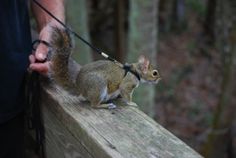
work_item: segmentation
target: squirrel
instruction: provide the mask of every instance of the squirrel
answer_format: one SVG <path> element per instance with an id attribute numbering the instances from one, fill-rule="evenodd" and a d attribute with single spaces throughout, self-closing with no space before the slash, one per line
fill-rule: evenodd
<path id="1" fill-rule="evenodd" d="M 89 101 L 93 108 L 117 108 L 113 103 L 108 103 L 106 102 L 119 97 L 129 105 L 134 106 L 138 105 L 132 101 L 132 97 L 133 91 L 140 83 L 146 82 L 154 84 L 157 84 L 161 78 L 158 70 L 153 67 L 150 62 L 146 57 L 142 56 L 139 57 L 138 62 L 130 64 L 126 64 L 125 69 L 119 66 L 113 62 L 108 60 L 99 60 L 82 66 L 77 75 L 74 81 L 72 78 L 69 70 L 70 62 L 72 61 L 71 56 L 73 45 L 71 34 L 68 30 L 60 28 L 53 28 L 52 39 L 50 43 L 52 47 L 51 65 L 52 77 L 54 81 L 62 87 L 67 90 L 73 90 L 79 97 Z"/>

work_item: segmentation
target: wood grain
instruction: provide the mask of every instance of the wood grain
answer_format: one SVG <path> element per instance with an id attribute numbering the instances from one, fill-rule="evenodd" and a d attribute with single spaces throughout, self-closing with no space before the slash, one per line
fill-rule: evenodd
<path id="1" fill-rule="evenodd" d="M 92 158 L 90 157 L 99 158 L 200 158 L 201 156 L 192 149 L 145 114 L 137 108 L 126 105 L 118 100 L 114 102 L 118 108 L 114 110 L 98 109 L 92 109 L 89 105 L 89 103 L 80 103 L 76 97 L 69 94 L 60 88 L 54 85 L 49 86 L 43 86 L 43 104 L 44 118 L 46 130 L 46 137 L 47 141 L 46 145 L 48 158 L 58 157 L 75 158 Z"/>

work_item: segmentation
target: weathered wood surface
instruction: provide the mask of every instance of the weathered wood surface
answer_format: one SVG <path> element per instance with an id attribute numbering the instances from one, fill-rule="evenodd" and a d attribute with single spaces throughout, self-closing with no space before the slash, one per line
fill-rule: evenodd
<path id="1" fill-rule="evenodd" d="M 43 109 L 43 114 L 45 123 L 46 139 L 46 148 L 47 158 L 84 158 L 84 157 L 88 158 L 92 158 L 92 157 L 89 153 L 80 142 L 76 140 L 73 136 L 63 125 L 59 120 L 55 119 L 54 115 L 45 105 Z"/>
<path id="2" fill-rule="evenodd" d="M 117 101 L 118 108 L 114 110 L 96 109 L 91 108 L 88 103 L 79 103 L 76 97 L 69 95 L 64 91 L 59 88 L 45 86 L 43 89 L 42 99 L 43 103 L 44 118 L 46 133 L 46 149 L 48 158 L 81 158 L 155 158 L 200 158 L 201 156 L 189 147 L 142 112 L 137 108 L 125 105 L 121 102 Z"/>

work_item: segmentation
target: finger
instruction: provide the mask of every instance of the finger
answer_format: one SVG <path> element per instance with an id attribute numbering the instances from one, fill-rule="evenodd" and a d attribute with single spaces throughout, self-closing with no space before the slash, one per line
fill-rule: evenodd
<path id="1" fill-rule="evenodd" d="M 43 44 L 39 44 L 36 50 L 35 55 L 36 60 L 43 61 L 46 59 L 48 51 L 48 47 L 47 46 Z"/>
<path id="2" fill-rule="evenodd" d="M 30 69 L 34 71 L 38 72 L 42 74 L 47 74 L 49 70 L 49 62 L 45 62 L 47 63 L 34 63 L 30 64 Z"/>
<path id="3" fill-rule="evenodd" d="M 36 60 L 43 61 L 46 59 L 48 51 L 49 51 L 49 49 L 47 45 L 40 43 L 37 48 L 35 54 Z M 47 42 L 50 41 L 51 32 L 51 28 L 50 25 L 46 25 L 40 32 L 39 37 L 39 39 Z"/>
<path id="4" fill-rule="evenodd" d="M 29 57 L 29 60 L 31 64 L 36 62 L 34 61 L 36 60 L 34 55 L 31 54 Z"/>

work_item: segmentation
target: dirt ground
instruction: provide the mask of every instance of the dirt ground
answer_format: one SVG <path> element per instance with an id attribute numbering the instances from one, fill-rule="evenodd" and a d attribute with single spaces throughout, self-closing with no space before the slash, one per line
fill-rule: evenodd
<path id="1" fill-rule="evenodd" d="M 160 35 L 158 57 L 157 59 L 161 74 L 163 79 L 157 87 L 156 108 L 156 113 L 155 120 L 158 122 L 195 149 L 198 150 L 201 145 L 206 138 L 212 119 L 213 112 L 219 100 L 220 86 L 222 79 L 222 70 L 220 54 L 215 48 L 207 48 L 207 55 L 201 49 L 201 24 L 194 19 L 189 22 L 188 30 L 183 31 L 182 33 L 174 34 L 173 33 L 169 34 Z M 234 139 L 234 143 L 236 146 L 236 139 Z"/>

